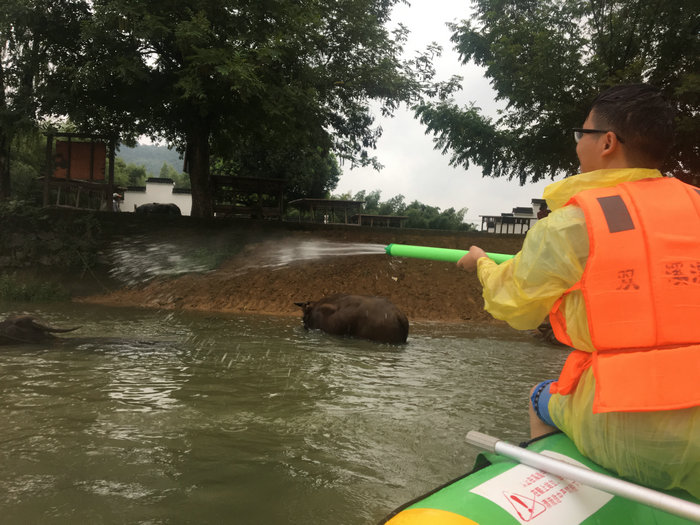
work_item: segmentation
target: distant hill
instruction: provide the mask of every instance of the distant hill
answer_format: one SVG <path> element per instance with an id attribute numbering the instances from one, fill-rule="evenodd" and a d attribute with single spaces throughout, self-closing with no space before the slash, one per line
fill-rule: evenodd
<path id="1" fill-rule="evenodd" d="M 157 177 L 160 173 L 163 163 L 169 163 L 178 173 L 182 173 L 183 161 L 177 151 L 171 150 L 164 146 L 150 145 L 139 145 L 134 148 L 130 148 L 122 144 L 116 154 L 117 157 L 121 157 L 127 164 L 143 165 L 150 176 Z"/>

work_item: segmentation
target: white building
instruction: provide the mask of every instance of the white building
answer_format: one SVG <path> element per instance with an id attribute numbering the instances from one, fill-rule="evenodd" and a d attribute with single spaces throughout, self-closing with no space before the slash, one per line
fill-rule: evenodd
<path id="1" fill-rule="evenodd" d="M 137 206 L 150 203 L 161 203 L 165 204 L 172 203 L 177 205 L 183 215 L 189 216 L 191 212 L 192 202 L 190 190 L 175 189 L 173 180 L 169 178 L 148 178 L 145 187 L 129 187 L 123 194 L 124 199 L 120 206 L 121 212 L 133 212 Z"/>
<path id="2" fill-rule="evenodd" d="M 537 222 L 539 213 L 541 209 L 546 209 L 546 201 L 543 199 L 531 199 L 531 207 L 514 207 L 511 212 L 505 212 L 498 215 L 481 215 L 482 220 L 481 231 L 500 234 L 524 234 Z"/>

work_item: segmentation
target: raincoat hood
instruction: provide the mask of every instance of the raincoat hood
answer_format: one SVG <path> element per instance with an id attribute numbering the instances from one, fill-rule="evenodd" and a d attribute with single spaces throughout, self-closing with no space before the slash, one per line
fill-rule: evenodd
<path id="1" fill-rule="evenodd" d="M 544 189 L 543 196 L 547 203 L 549 209 L 553 211 L 564 206 L 576 194 L 582 191 L 595 188 L 610 187 L 621 183 L 663 176 L 658 169 L 625 168 L 623 169 L 602 169 L 576 175 L 551 184 Z"/>

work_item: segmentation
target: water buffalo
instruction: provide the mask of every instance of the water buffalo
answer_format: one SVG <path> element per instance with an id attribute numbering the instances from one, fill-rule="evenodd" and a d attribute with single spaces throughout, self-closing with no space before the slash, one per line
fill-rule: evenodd
<path id="1" fill-rule="evenodd" d="M 0 322 L 0 345 L 6 345 L 26 343 L 32 344 L 45 342 L 57 339 L 52 333 L 63 333 L 73 331 L 80 327 L 77 327 L 64 329 L 47 326 L 39 323 L 32 316 L 19 316 L 12 317 Z"/>
<path id="2" fill-rule="evenodd" d="M 181 209 L 174 203 L 154 203 L 145 204 L 135 207 L 135 213 L 144 214 L 153 214 L 164 215 L 181 216 Z"/>
<path id="3" fill-rule="evenodd" d="M 314 301 L 294 303 L 303 309 L 303 324 L 306 329 L 319 329 L 330 334 L 362 338 L 385 343 L 406 343 L 409 329 L 409 323 L 407 317 L 394 304 L 382 297 L 337 294 Z"/>

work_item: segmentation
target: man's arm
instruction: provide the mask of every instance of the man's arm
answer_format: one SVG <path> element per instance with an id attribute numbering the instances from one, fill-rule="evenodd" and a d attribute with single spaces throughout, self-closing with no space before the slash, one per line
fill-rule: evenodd
<path id="1" fill-rule="evenodd" d="M 498 265 L 486 257 L 484 251 L 477 247 L 470 248 L 470 252 L 456 264 L 470 271 L 476 268 L 478 277 L 483 287 L 483 295 L 486 310 L 497 319 L 504 320 L 517 329 L 532 329 L 537 327 L 546 317 L 555 301 L 581 277 L 588 253 L 588 240 L 583 213 L 580 208 L 569 206 L 554 211 L 545 219 L 539 221 L 527 234 L 522 249 L 513 259 Z"/>

